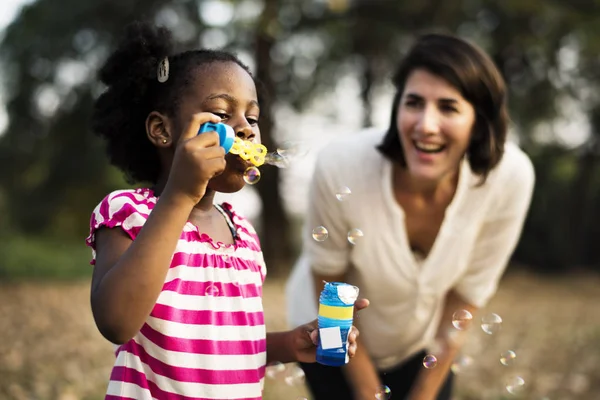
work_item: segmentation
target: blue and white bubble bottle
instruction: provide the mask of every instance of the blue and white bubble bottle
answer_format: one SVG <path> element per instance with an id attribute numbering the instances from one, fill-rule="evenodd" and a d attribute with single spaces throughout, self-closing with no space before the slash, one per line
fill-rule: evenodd
<path id="1" fill-rule="evenodd" d="M 220 146 L 224 148 L 226 153 L 230 151 L 233 146 L 235 138 L 235 133 L 232 127 L 222 123 L 217 123 L 207 122 L 202 124 L 199 130 L 198 134 L 211 131 L 214 131 L 218 133 L 220 141 Z"/>
<path id="2" fill-rule="evenodd" d="M 348 352 L 348 335 L 353 323 L 353 318 L 354 304 L 358 297 L 359 288 L 345 283 L 335 282 L 326 282 L 324 288 L 320 294 L 318 318 L 319 336 L 319 341 L 316 354 L 316 361 L 321 364 L 331 366 L 340 366 L 344 365 L 349 361 Z"/>

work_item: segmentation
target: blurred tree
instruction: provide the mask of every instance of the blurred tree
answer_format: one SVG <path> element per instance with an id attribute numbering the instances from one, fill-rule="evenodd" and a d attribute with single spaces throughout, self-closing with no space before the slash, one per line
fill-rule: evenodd
<path id="1" fill-rule="evenodd" d="M 115 36 L 131 19 L 152 18 L 174 30 L 181 45 L 196 45 L 199 37 L 203 47 L 222 47 L 249 53 L 255 64 L 256 77 L 263 83 L 261 127 L 263 140 L 269 149 L 277 148 L 278 130 L 272 106 L 289 105 L 301 110 L 317 97 L 332 93 L 342 77 L 357 77 L 364 109 L 362 125 L 370 126 L 374 92 L 388 83 L 393 68 L 405 52 L 416 33 L 432 30 L 454 32 L 479 44 L 490 53 L 502 71 L 509 86 L 513 130 L 534 161 L 538 178 L 534 200 L 515 258 L 544 269 L 560 270 L 574 264 L 600 265 L 600 249 L 594 242 L 600 232 L 600 180 L 598 176 L 599 94 L 600 11 L 595 3 L 582 1 L 563 2 L 470 0 L 461 3 L 436 0 L 397 2 L 382 0 L 229 0 L 61 1 L 40 0 L 26 7 L 7 31 L 0 48 L 6 86 L 10 123 L 6 134 L 0 138 L 0 170 L 9 172 L 0 175 L 0 207 L 12 227 L 26 233 L 37 232 L 82 238 L 91 207 L 108 191 L 123 184 L 118 173 L 107 165 L 100 143 L 86 131 L 92 102 L 100 89 L 94 82 L 95 71 L 114 44 Z M 273 271 L 288 264 L 290 253 L 289 225 L 279 193 L 280 170 L 265 167 L 259 190 L 263 203 L 261 230 L 266 259 Z M 576 152 L 552 138 L 553 121 L 568 116 L 568 104 L 580 110 L 591 126 L 589 138 Z M 203 9 L 216 5 L 233 12 L 232 17 L 215 25 L 203 18 Z"/>
<path id="2" fill-rule="evenodd" d="M 117 171 L 108 165 L 100 142 L 87 131 L 93 100 L 101 89 L 95 82 L 95 74 L 126 24 L 135 19 L 150 19 L 171 29 L 181 47 L 197 46 L 199 36 L 205 47 L 214 47 L 216 28 L 203 37 L 204 23 L 203 12 L 216 2 L 155 0 L 95 1 L 82 2 L 63 0 L 60 6 L 48 0 L 39 0 L 25 8 L 8 29 L 1 46 L 10 121 L 7 132 L 0 140 L 0 169 L 11 172 L 0 176 L 0 205 L 10 217 L 12 229 L 28 234 L 49 234 L 71 239 L 79 239 L 86 234 L 86 223 L 93 206 L 109 191 L 125 184 Z M 278 1 L 269 1 L 259 19 L 248 22 L 243 18 L 228 27 L 231 37 L 242 39 L 222 44 L 233 49 L 255 48 L 258 80 L 264 85 L 261 124 L 263 142 L 271 149 L 276 147 L 273 137 L 272 99 L 276 94 L 270 72 L 271 67 L 270 54 L 275 38 L 268 29 L 277 23 Z M 262 227 L 265 258 L 272 271 L 288 264 L 291 257 L 289 225 L 279 192 L 279 169 L 265 168 L 258 189 L 263 202 Z M 247 30 L 249 35 L 236 35 Z"/>
<path id="3" fill-rule="evenodd" d="M 7 29 L 1 48 L 9 123 L 7 131 L 0 139 L 0 168 L 6 172 L 0 175 L 0 187 L 4 195 L 4 213 L 9 216 L 13 228 L 26 233 L 46 233 L 64 237 L 81 239 L 87 228 L 83 221 L 88 219 L 93 206 L 109 191 L 121 183 L 118 173 L 108 165 L 100 142 L 87 131 L 93 99 L 100 89 L 95 81 L 95 73 L 125 25 L 135 18 L 161 18 L 170 2 L 163 0 L 136 1 L 132 0 L 108 1 L 85 1 L 63 0 L 61 4 L 48 0 L 40 0 L 25 7 L 19 16 Z M 190 13 L 189 2 L 180 2 L 168 7 L 181 20 Z M 179 25 L 194 28 L 182 38 L 188 40 L 197 37 L 196 22 L 184 24 L 182 20 Z"/>
<path id="4" fill-rule="evenodd" d="M 261 183 L 258 188 L 263 204 L 263 211 L 261 215 L 264 239 L 261 243 L 265 256 L 265 261 L 271 271 L 277 274 L 286 272 L 292 257 L 292 250 L 289 220 L 285 210 L 280 192 L 280 172 L 278 168 L 263 168 Z M 256 63 L 256 77 L 260 85 L 261 97 L 261 112 L 260 123 L 262 142 L 269 149 L 277 148 L 274 136 L 273 102 L 276 95 L 276 84 L 273 78 L 271 54 L 276 40 L 278 19 L 277 14 L 280 2 L 276 0 L 265 0 L 263 10 L 254 29 L 254 56 Z"/>
<path id="5" fill-rule="evenodd" d="M 292 30 L 294 36 L 320 33 L 328 43 L 336 43 L 318 56 L 316 72 L 308 80 L 295 85 L 307 89 L 298 98 L 300 105 L 313 95 L 328 90 L 337 83 L 336 75 L 350 62 L 358 72 L 364 109 L 363 125 L 370 126 L 371 98 L 374 90 L 387 81 L 397 61 L 402 57 L 415 34 L 428 31 L 443 31 L 456 33 L 477 43 L 490 53 L 504 75 L 510 91 L 509 105 L 513 121 L 512 129 L 525 149 L 531 154 L 539 177 L 535 196 L 521 242 L 514 258 L 535 266 L 541 270 L 562 270 L 574 265 L 595 265 L 600 271 L 600 250 L 589 241 L 599 224 L 597 208 L 600 185 L 598 181 L 598 148 L 594 123 L 600 78 L 598 60 L 600 37 L 597 32 L 600 15 L 600 8 L 588 2 L 505 1 L 475 0 L 460 3 L 431 0 L 419 2 L 393 2 L 382 0 L 329 0 L 336 5 L 317 15 L 304 13 Z M 592 123 L 593 133 L 578 153 L 554 140 L 547 144 L 555 120 L 572 117 L 564 112 L 566 102 L 579 109 Z M 565 167 L 570 172 L 566 175 L 562 172 Z M 556 170 L 555 164 L 564 165 Z"/>

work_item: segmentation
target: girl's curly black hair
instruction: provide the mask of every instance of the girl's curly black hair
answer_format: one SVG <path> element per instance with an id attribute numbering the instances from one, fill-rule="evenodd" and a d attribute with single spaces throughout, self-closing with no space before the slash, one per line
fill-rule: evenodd
<path id="1" fill-rule="evenodd" d="M 193 74 L 199 66 L 217 62 L 232 62 L 242 67 L 252 76 L 250 70 L 233 54 L 219 50 L 195 50 L 174 54 L 172 36 L 169 30 L 144 22 L 134 22 L 128 26 L 117 48 L 109 57 L 99 72 L 99 79 L 108 87 L 95 102 L 91 124 L 92 132 L 107 141 L 107 153 L 112 164 L 122 170 L 130 183 L 143 182 L 156 183 L 160 170 L 160 166 L 157 150 L 147 138 L 145 124 L 148 114 L 154 110 L 173 117 L 185 87 L 191 84 L 195 78 Z M 168 56 L 169 66 L 169 78 L 165 83 L 159 83 L 157 74 L 159 63 Z"/>

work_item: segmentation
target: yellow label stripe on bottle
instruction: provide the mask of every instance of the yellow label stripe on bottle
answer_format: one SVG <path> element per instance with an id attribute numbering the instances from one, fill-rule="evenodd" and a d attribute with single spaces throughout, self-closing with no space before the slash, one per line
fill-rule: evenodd
<path id="1" fill-rule="evenodd" d="M 326 318 L 337 319 L 353 319 L 353 307 L 349 307 L 329 306 L 321 304 L 319 306 L 319 315 Z"/>

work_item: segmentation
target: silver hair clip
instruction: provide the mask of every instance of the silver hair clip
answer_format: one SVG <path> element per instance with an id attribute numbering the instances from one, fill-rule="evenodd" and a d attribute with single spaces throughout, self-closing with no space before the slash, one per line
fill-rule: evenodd
<path id="1" fill-rule="evenodd" d="M 159 61 L 158 65 L 157 74 L 158 82 L 163 83 L 167 81 L 169 77 L 169 62 L 168 57 L 166 57 Z"/>

